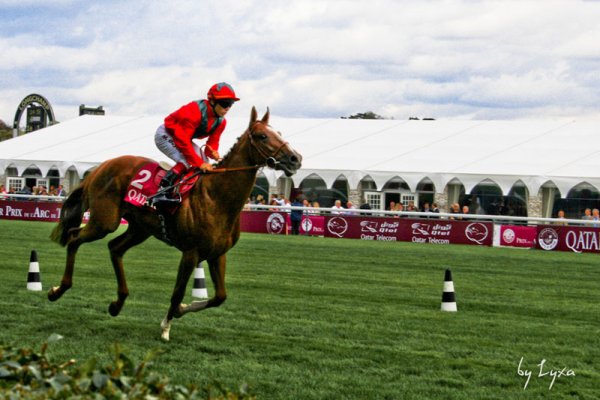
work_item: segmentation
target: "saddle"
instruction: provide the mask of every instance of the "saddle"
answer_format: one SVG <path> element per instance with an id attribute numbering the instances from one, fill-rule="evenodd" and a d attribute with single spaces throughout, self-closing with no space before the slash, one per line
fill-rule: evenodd
<path id="1" fill-rule="evenodd" d="M 151 207 L 148 199 L 156 194 L 160 187 L 160 183 L 167 171 L 156 162 L 149 162 L 141 167 L 131 181 L 128 186 L 124 201 L 141 208 L 146 207 Z M 178 177 L 174 185 L 173 196 L 179 196 L 182 201 L 188 196 L 191 189 L 200 177 L 193 169 L 189 169 L 183 176 Z M 181 203 L 175 202 L 166 206 L 172 212 L 178 209 Z"/>

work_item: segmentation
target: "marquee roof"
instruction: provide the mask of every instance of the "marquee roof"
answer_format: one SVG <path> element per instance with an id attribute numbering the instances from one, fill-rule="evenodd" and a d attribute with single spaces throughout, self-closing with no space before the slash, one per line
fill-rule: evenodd
<path id="1" fill-rule="evenodd" d="M 468 194 L 477 184 L 487 180 L 496 183 L 506 195 L 519 180 L 535 195 L 543 184 L 557 187 L 564 198 L 573 186 L 585 182 L 600 189 L 600 121 L 534 120 L 489 121 L 475 120 L 367 120 L 345 119 L 302 119 L 284 118 L 271 115 L 271 123 L 303 156 L 303 168 L 292 178 L 298 187 L 304 178 L 318 176 L 330 187 L 338 177 L 346 177 L 351 188 L 355 188 L 363 178 L 370 178 L 380 190 L 388 181 L 396 177 L 403 179 L 414 192 L 420 181 L 431 180 L 437 192 L 442 192 L 448 183 L 463 183 Z M 86 115 L 0 143 L 0 171 L 14 166 L 20 175 L 28 168 L 34 166 L 40 169 L 44 177 L 51 168 L 57 168 L 61 177 L 71 168 L 80 175 L 107 159 L 126 154 L 142 155 L 161 161 L 171 162 L 154 146 L 154 132 L 164 117 L 158 116 L 98 116 Z M 228 118 L 228 127 L 221 140 L 221 154 L 225 153 L 247 126 L 249 118 Z M 273 186 L 281 173 L 266 169 L 262 172 Z"/>

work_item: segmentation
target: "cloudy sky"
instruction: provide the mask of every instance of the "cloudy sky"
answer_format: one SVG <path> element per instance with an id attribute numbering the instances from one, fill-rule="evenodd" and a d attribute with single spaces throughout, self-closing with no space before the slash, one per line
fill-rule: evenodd
<path id="1" fill-rule="evenodd" d="M 246 116 L 253 104 L 262 109 L 269 105 L 274 114 L 287 117 L 332 118 L 368 111 L 399 120 L 413 116 L 443 119 L 600 118 L 600 1 L 483 1 L 321 0 L 191 1 L 110 0 L 90 2 L 71 0 L 39 1 L 27 0 L 0 0 L 0 118 L 11 125 L 18 103 L 29 93 L 38 93 L 49 99 L 60 122 L 77 116 L 79 104 L 104 107 L 110 115 L 166 115 L 186 102 L 204 97 L 210 84 L 224 80 L 232 84 L 242 99 L 229 115 Z"/>

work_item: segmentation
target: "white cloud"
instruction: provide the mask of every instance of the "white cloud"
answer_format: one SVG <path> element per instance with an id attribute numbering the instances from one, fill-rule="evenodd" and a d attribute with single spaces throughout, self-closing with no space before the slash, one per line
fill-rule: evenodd
<path id="1" fill-rule="evenodd" d="M 9 120 L 21 99 L 32 91 L 45 95 L 54 106 L 59 120 L 75 117 L 79 104 L 103 105 L 110 114 L 166 114 L 187 101 L 202 97 L 213 81 L 231 81 L 242 98 L 236 109 L 270 106 L 275 114 L 302 117 L 336 117 L 367 111 L 402 120 L 410 116 L 452 118 L 582 117 L 596 115 L 600 98 L 600 49 L 600 29 L 595 18 L 600 12 L 600 2 L 555 0 L 545 1 L 410 1 L 374 0 L 363 2 L 346 0 L 281 2 L 273 0 L 242 2 L 231 0 L 197 2 L 113 1 L 85 5 L 64 0 L 36 8 L 33 2 L 0 1 L 0 53 L 5 61 L 0 66 L 0 119 Z M 44 26 L 32 21 L 44 20 Z"/>

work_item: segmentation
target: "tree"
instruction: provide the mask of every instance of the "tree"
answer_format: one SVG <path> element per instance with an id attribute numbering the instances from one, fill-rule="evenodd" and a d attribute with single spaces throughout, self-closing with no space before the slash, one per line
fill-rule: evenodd
<path id="1" fill-rule="evenodd" d="M 3 120 L 0 119 L 0 141 L 6 140 L 12 138 L 12 128 L 6 124 Z"/>
<path id="2" fill-rule="evenodd" d="M 355 114 L 348 117 L 340 117 L 343 119 L 385 119 L 385 118 L 371 111 L 366 111 L 368 112 Z"/>

